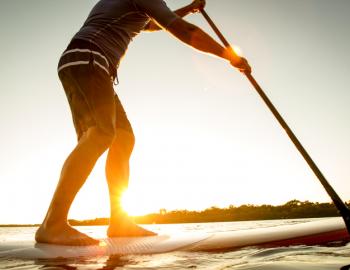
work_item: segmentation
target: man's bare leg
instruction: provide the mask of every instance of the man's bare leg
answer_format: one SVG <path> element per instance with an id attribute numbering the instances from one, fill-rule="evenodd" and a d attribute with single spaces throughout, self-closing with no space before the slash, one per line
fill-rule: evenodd
<path id="1" fill-rule="evenodd" d="M 109 189 L 110 199 L 110 207 L 111 211 L 110 220 L 110 224 L 107 233 L 108 237 L 129 236 L 151 236 L 156 234 L 150 231 L 146 230 L 132 222 L 125 212 L 123 210 L 121 204 L 121 197 L 123 192 L 127 188 L 129 179 L 129 161 L 134 145 L 134 136 L 132 133 L 122 129 L 117 129 L 115 138 L 109 150 L 106 165 L 106 175 Z"/>
<path id="2" fill-rule="evenodd" d="M 91 127 L 83 135 L 75 148 L 68 157 L 63 166 L 60 179 L 50 205 L 46 216 L 42 224 L 37 231 L 35 238 L 37 242 L 65 245 L 91 245 L 96 244 L 100 242 L 76 230 L 69 225 L 67 220 L 69 209 L 77 193 L 83 185 L 94 166 L 97 160 L 109 146 L 113 140 L 113 136 L 105 133 L 96 127 Z"/>

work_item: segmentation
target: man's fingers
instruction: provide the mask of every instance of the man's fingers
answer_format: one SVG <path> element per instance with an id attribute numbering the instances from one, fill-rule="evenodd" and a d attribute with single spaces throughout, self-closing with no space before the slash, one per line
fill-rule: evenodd
<path id="1" fill-rule="evenodd" d="M 194 0 L 192 3 L 194 13 L 195 12 L 197 12 L 204 8 L 206 4 L 206 0 Z"/>
<path id="2" fill-rule="evenodd" d="M 239 70 L 244 73 L 247 72 L 247 73 L 251 73 L 251 68 L 248 62 L 245 58 L 241 58 L 242 61 L 241 62 L 238 67 Z"/>
<path id="3" fill-rule="evenodd" d="M 251 73 L 251 68 L 248 62 L 245 58 L 241 57 L 239 62 L 231 62 L 231 65 L 237 68 L 240 72 L 247 73 L 245 72 L 250 73 Z"/>

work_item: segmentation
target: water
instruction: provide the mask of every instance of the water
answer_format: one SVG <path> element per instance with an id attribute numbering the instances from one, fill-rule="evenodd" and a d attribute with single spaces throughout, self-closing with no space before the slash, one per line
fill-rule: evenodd
<path id="1" fill-rule="evenodd" d="M 38 260 L 0 259 L 0 269 L 34 269 L 57 270 L 61 269 L 68 270 L 91 270 L 138 269 L 185 269 L 226 270 L 230 269 L 245 270 L 322 270 L 350 270 L 350 244 L 343 246 L 303 246 L 272 248 L 246 248 L 228 252 L 174 252 L 162 254 L 148 255 L 133 255 L 70 259 Z M 144 226 L 159 233 L 168 233 L 182 231 L 196 231 L 214 232 L 273 226 L 300 222 L 303 220 L 276 220 L 272 221 L 258 221 L 190 224 L 152 225 Z M 17 228 L 0 228 L 0 242 L 32 239 L 34 233 L 36 228 L 21 227 Z M 80 227 L 79 229 L 95 237 L 104 237 L 106 227 L 102 226 L 90 226 L 88 227 Z"/>

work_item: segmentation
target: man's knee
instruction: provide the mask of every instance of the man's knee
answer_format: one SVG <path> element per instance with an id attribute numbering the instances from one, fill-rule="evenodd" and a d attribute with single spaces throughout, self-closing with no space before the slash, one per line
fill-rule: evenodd
<path id="1" fill-rule="evenodd" d="M 87 130 L 86 135 L 90 142 L 94 144 L 95 146 L 103 151 L 110 147 L 110 146 L 113 142 L 115 138 L 116 134 L 115 130 L 113 128 L 107 129 L 103 129 L 97 126 L 96 126 L 89 128 L 88 131 Z"/>

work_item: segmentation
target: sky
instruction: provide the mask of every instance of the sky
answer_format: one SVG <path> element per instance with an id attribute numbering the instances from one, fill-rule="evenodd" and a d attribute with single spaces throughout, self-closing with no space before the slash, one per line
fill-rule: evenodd
<path id="1" fill-rule="evenodd" d="M 183 44 L 164 31 L 153 33 L 142 33 L 132 42 L 119 70 L 120 84 L 115 88 L 131 121 L 136 137 L 136 144 L 131 161 L 130 185 L 125 205 L 131 214 L 158 212 L 159 208 L 199 210 L 214 206 L 223 207 L 245 204 L 281 204 L 293 199 L 327 202 L 329 197 L 282 129 L 255 92 L 246 78 L 224 61 L 198 52 Z M 230 42 L 239 46 L 253 68 L 253 74 L 331 184 L 344 200 L 350 200 L 349 176 L 350 172 L 350 93 L 348 85 L 350 55 L 348 51 L 350 47 L 350 0 L 263 0 L 208 0 L 206 10 Z M 56 72 L 58 60 L 74 33 L 79 29 L 96 0 L 55 1 L 39 0 L 0 0 L 0 124 L 0 224 L 29 223 L 40 223 L 45 214 L 58 180 L 61 167 L 66 157 L 76 144 L 76 138 L 67 101 Z M 109 215 L 108 196 L 104 173 L 105 156 L 102 156 L 71 208 L 69 217 L 77 219 L 104 217 Z M 215 37 L 200 13 L 185 18 Z M 167 4 L 173 9 L 181 7 L 190 1 L 168 0 Z"/>

